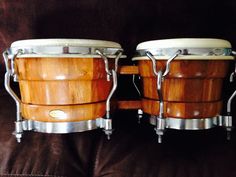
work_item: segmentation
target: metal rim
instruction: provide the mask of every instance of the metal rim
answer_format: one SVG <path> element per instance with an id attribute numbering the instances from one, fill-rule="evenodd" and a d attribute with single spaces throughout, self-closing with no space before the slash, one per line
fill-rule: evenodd
<path id="1" fill-rule="evenodd" d="M 200 130 L 209 129 L 215 127 L 217 124 L 217 117 L 208 118 L 194 119 L 189 119 L 171 118 L 169 117 L 164 119 L 166 123 L 165 126 L 165 128 L 181 130 Z M 156 125 L 156 116 L 150 116 L 149 120 L 151 125 Z"/>
<path id="2" fill-rule="evenodd" d="M 231 56 L 232 50 L 231 48 L 158 48 L 154 49 L 150 49 L 138 50 L 136 52 L 135 58 L 134 56 L 133 60 L 137 60 L 141 57 L 146 57 L 146 53 L 149 52 L 150 52 L 156 57 L 168 57 L 172 56 L 177 52 L 175 51 L 180 51 L 178 58 L 185 58 L 186 56 L 186 59 L 191 58 L 201 59 L 204 60 L 204 57 L 208 59 L 208 57 L 222 57 L 222 59 L 227 58 L 230 56 Z"/>
<path id="3" fill-rule="evenodd" d="M 118 52 L 123 51 L 123 49 L 119 48 L 104 48 L 84 47 L 64 46 L 33 46 L 35 47 L 30 47 L 12 48 L 8 49 L 8 51 L 9 55 L 13 54 L 17 51 L 20 50 L 20 53 L 16 56 L 19 58 L 23 57 L 27 58 L 34 57 L 58 57 L 56 58 L 63 57 L 79 57 L 77 58 L 84 57 L 94 57 L 101 58 L 100 55 L 98 55 L 96 51 L 99 50 L 105 55 L 109 57 L 110 58 L 115 58 Z M 123 54 L 122 58 L 126 57 Z"/>
<path id="4" fill-rule="evenodd" d="M 91 130 L 95 129 L 100 128 L 100 126 L 102 118 L 98 118 L 95 120 L 89 120 L 77 122 L 45 122 L 30 120 L 25 120 L 21 123 L 23 123 L 23 130 L 31 130 L 36 132 L 49 133 L 61 134 L 77 132 L 82 132 Z"/>
<path id="5" fill-rule="evenodd" d="M 121 44 L 111 41 L 98 40 L 84 39 L 31 39 L 27 40 L 22 40 L 13 42 L 8 50 L 8 54 L 13 54 L 17 51 L 21 51 L 18 55 L 17 57 L 31 57 L 35 55 L 40 55 L 44 57 L 66 57 L 67 55 L 70 57 L 89 57 L 90 55 L 93 57 L 101 57 L 97 54 L 96 50 L 97 50 L 101 51 L 104 55 L 111 56 L 109 57 L 114 58 L 117 53 L 123 50 L 120 45 Z"/>

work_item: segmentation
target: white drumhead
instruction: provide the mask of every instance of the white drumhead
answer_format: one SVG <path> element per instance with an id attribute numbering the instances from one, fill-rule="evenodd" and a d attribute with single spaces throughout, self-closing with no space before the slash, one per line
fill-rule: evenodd
<path id="1" fill-rule="evenodd" d="M 161 59 L 166 60 L 170 58 L 175 55 L 177 51 L 180 51 L 180 54 L 174 59 L 177 60 L 231 60 L 235 59 L 231 56 L 232 48 L 231 50 L 231 45 L 229 41 L 221 39 L 205 38 L 177 38 L 175 39 L 168 39 L 148 41 L 138 44 L 136 51 L 137 55 L 131 60 L 149 60 L 148 56 L 147 58 L 146 52 L 150 52 L 153 56 L 154 55 L 156 59 Z"/>
<path id="2" fill-rule="evenodd" d="M 11 47 L 15 47 L 20 48 L 20 47 L 37 46 L 69 46 L 84 47 L 88 47 L 113 48 L 121 48 L 121 45 L 115 42 L 109 41 L 100 40 L 84 39 L 30 39 L 28 40 L 22 40 L 16 41 L 11 44 Z"/>
<path id="3" fill-rule="evenodd" d="M 144 50 L 156 48 L 231 48 L 231 45 L 229 41 L 221 39 L 203 38 L 178 38 L 176 39 L 171 39 L 155 40 L 143 42 L 139 44 L 138 45 L 136 49 L 139 50 Z"/>
<path id="4" fill-rule="evenodd" d="M 30 39 L 28 40 L 20 40 L 12 43 L 10 48 L 13 54 L 14 53 L 19 50 L 24 51 L 17 57 L 33 57 L 37 55 L 37 56 L 42 57 L 82 57 L 82 58 L 86 57 L 90 58 L 91 57 L 101 58 L 100 57 L 96 52 L 97 49 L 107 56 L 110 56 L 111 58 L 115 58 L 117 50 L 118 51 L 122 51 L 121 45 L 118 43 L 110 41 L 99 40 L 85 39 Z M 123 54 L 122 57 L 124 57 Z"/>

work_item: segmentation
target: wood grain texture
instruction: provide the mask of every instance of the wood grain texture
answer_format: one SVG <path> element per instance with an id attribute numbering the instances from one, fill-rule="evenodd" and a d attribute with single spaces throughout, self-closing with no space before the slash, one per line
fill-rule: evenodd
<path id="1" fill-rule="evenodd" d="M 25 104 L 23 103 L 21 104 L 22 116 L 26 119 L 45 122 L 75 122 L 87 120 L 91 120 L 95 119 L 99 117 L 103 117 L 106 113 L 105 108 L 105 102 L 102 102 L 98 103 L 87 104 L 75 105 L 46 105 L 37 105 Z M 51 115 L 52 111 L 59 111 L 59 115 Z"/>
<path id="2" fill-rule="evenodd" d="M 92 81 L 86 80 L 73 80 L 51 81 L 30 81 L 20 80 L 20 86 L 21 94 L 23 103 L 33 104 L 48 105 L 55 105 L 78 104 L 82 104 L 102 101 L 106 100 L 110 91 L 111 87 L 111 82 L 107 82 L 105 77 L 104 79 L 90 80 Z"/>
<path id="3" fill-rule="evenodd" d="M 16 63 L 19 80 L 21 95 L 23 103 L 33 104 L 48 105 L 56 105 L 77 104 L 104 101 L 107 97 L 110 91 L 112 82 L 108 82 L 106 79 L 106 74 L 104 66 L 104 62 L 102 59 L 84 58 L 19 58 Z"/>
<path id="4" fill-rule="evenodd" d="M 169 74 L 165 78 L 162 83 L 162 93 L 165 105 L 165 116 L 169 117 L 184 118 L 202 118 L 213 117 L 220 114 L 222 105 L 221 101 L 223 80 L 227 73 L 229 65 L 229 61 L 217 60 L 181 60 L 177 60 L 171 62 Z M 141 60 L 138 65 L 139 65 L 139 71 L 142 78 L 143 91 L 143 95 L 145 99 L 142 100 L 142 107 L 144 112 L 150 114 L 159 115 L 159 106 L 156 82 L 156 78 L 153 73 L 152 65 L 151 61 Z M 164 70 L 166 61 L 162 60 L 157 60 L 157 70 Z"/>
<path id="5" fill-rule="evenodd" d="M 66 57 L 68 58 L 56 57 L 36 57 L 32 58 L 16 58 L 16 69 L 20 80 L 89 80 L 105 78 L 106 76 L 105 68 L 103 59 L 99 58 L 74 58 Z"/>
<path id="6" fill-rule="evenodd" d="M 194 103 L 180 102 L 164 102 L 164 117 L 169 117 L 178 118 L 189 119 L 208 118 L 210 118 L 219 115 L 221 112 L 222 106 L 222 102 L 220 101 L 217 101 L 213 102 L 201 102 L 203 103 L 198 102 Z M 142 99 L 142 108 L 144 112 L 149 114 L 152 115 L 159 115 L 159 101 L 146 99 Z"/>
<path id="7" fill-rule="evenodd" d="M 166 78 L 163 83 L 162 88 L 163 99 L 166 101 L 195 102 L 214 101 L 219 100 L 221 99 L 221 95 L 222 85 L 223 79 L 219 78 L 211 79 L 213 78 L 205 79 L 200 78 L 192 79 Z M 143 93 L 144 97 L 152 99 L 159 99 L 157 92 L 156 78 L 154 77 L 146 77 L 142 79 L 143 83 Z"/>
<path id="8" fill-rule="evenodd" d="M 167 78 L 223 78 L 226 76 L 228 69 L 229 65 L 229 61 L 225 60 L 176 60 L 171 62 L 170 67 L 170 71 L 166 77 Z M 151 61 L 147 60 L 140 60 L 138 64 L 139 68 L 140 75 L 143 77 L 154 77 Z M 166 64 L 166 60 L 158 60 L 157 63 L 157 70 L 163 69 L 162 70 L 164 71 Z"/>
<path id="9" fill-rule="evenodd" d="M 45 57 L 38 57 L 34 58 L 16 58 L 16 70 L 18 74 L 22 104 L 22 115 L 24 118 L 33 120 L 54 122 L 61 121 L 76 121 L 93 119 L 99 117 L 105 116 L 105 104 L 104 102 L 107 98 L 110 92 L 112 81 L 107 81 L 107 76 L 105 70 L 103 58 L 71 58 L 53 57 L 49 58 Z M 49 113 L 54 110 L 56 110 L 53 114 L 58 114 L 59 118 L 51 117 Z M 108 63 L 112 66 L 114 63 Z M 60 120 L 60 116 L 64 117 Z"/>
<path id="10" fill-rule="evenodd" d="M 129 101 L 131 100 L 127 101 L 129 100 L 126 100 L 122 101 L 118 101 L 117 105 L 118 109 L 128 109 L 126 110 L 131 109 L 140 109 L 141 107 L 141 101 L 139 100 L 135 100 Z"/>
<path id="11" fill-rule="evenodd" d="M 118 70 L 119 74 L 139 74 L 139 70 L 138 66 L 131 66 L 125 65 L 127 66 L 120 66 Z"/>

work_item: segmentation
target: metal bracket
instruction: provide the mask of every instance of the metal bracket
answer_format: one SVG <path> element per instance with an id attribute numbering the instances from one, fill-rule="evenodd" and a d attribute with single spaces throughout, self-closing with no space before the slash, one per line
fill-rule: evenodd
<path id="1" fill-rule="evenodd" d="M 112 74 L 110 69 L 109 68 L 109 64 L 107 56 L 102 53 L 99 49 L 96 49 L 96 53 L 101 56 L 104 61 L 105 66 L 105 70 L 107 74 L 107 81 L 110 81 L 110 78 Z M 121 56 L 123 51 L 121 49 L 120 51 L 119 49 L 118 54 L 115 59 L 115 71 L 116 73 L 118 69 L 118 65 L 119 59 Z"/>
<path id="2" fill-rule="evenodd" d="M 13 77 L 16 76 L 14 61 L 17 56 L 21 51 L 21 50 L 16 51 L 16 53 L 12 55 L 12 58 L 9 58 L 9 51 L 7 50 L 3 52 L 4 62 L 5 60 L 6 71 L 5 75 L 4 84 L 6 90 L 14 100 L 16 104 L 16 114 L 15 131 L 13 134 L 14 134 L 17 140 L 17 142 L 21 142 L 21 140 L 23 132 L 22 124 L 21 109 L 21 101 L 14 91 L 12 89 L 10 83 L 10 77 L 13 76 Z"/>
<path id="3" fill-rule="evenodd" d="M 99 128 L 103 128 L 105 130 L 112 130 L 112 119 L 99 118 L 101 119 L 97 119 L 97 125 Z"/>
<path id="4" fill-rule="evenodd" d="M 110 102 L 113 95 L 117 88 L 118 83 L 117 80 L 117 75 L 116 71 L 112 70 L 112 72 L 113 86 L 110 93 L 111 94 L 109 94 L 107 99 L 106 102 L 106 120 L 111 120 L 110 113 L 110 104 L 111 106 Z M 108 126 L 104 128 L 104 131 L 107 136 L 108 139 L 110 139 L 110 135 L 112 134 L 112 127 L 110 126 Z"/>
<path id="5" fill-rule="evenodd" d="M 78 122 L 74 124 L 73 122 L 58 123 L 54 123 L 48 122 L 48 123 L 33 121 L 35 123 L 31 123 L 33 122 L 29 120 L 23 120 L 21 114 L 21 101 L 19 98 L 12 89 L 10 85 L 11 77 L 12 76 L 15 82 L 16 80 L 17 82 L 17 74 L 15 70 L 15 65 L 14 61 L 18 54 L 22 53 L 23 51 L 22 49 L 18 49 L 14 51 L 14 53 L 13 54 L 9 48 L 8 50 L 4 51 L 3 54 L 4 59 L 6 67 L 5 80 L 4 84 L 7 91 L 15 101 L 16 103 L 16 115 L 15 130 L 14 134 L 17 140 L 17 142 L 21 142 L 22 135 L 24 130 L 34 130 L 34 126 L 37 125 L 41 126 L 45 126 L 49 125 L 50 127 L 52 126 L 57 129 L 61 127 L 63 125 L 64 127 L 64 123 L 67 127 L 74 129 L 72 131 L 78 130 L 75 126 L 79 125 L 88 129 L 92 128 L 91 126 L 95 124 L 90 122 L 93 120 L 91 120 L 86 123 L 87 122 Z M 121 49 L 116 51 L 115 64 L 115 68 L 111 70 L 109 70 L 109 64 L 108 59 L 100 50 L 96 49 L 95 48 L 95 53 L 99 54 L 103 59 L 105 64 L 105 68 L 107 75 L 107 80 L 110 81 L 110 77 L 114 78 L 113 79 L 113 86 L 110 93 L 109 94 L 106 103 L 106 118 L 100 118 L 96 119 L 96 123 L 97 127 L 103 128 L 109 139 L 112 132 L 112 121 L 110 117 L 110 101 L 117 87 L 117 78 L 118 62 L 120 57 L 121 57 L 123 50 Z M 62 131 L 68 132 L 68 130 L 66 129 Z M 37 129 L 41 132 L 41 128 Z M 44 131 L 45 130 L 43 128 L 42 131 Z M 57 130 L 54 131 L 57 132 Z"/>
<path id="6" fill-rule="evenodd" d="M 141 93 L 135 81 L 136 74 L 135 76 L 135 74 L 133 74 L 132 79 L 133 84 L 139 96 L 140 97 L 141 97 Z M 143 113 L 142 109 L 138 109 L 137 112 L 138 123 L 140 124 L 141 122 L 142 116 L 143 118 Z M 140 76 L 137 77 L 140 79 Z"/>
<path id="7" fill-rule="evenodd" d="M 138 123 L 140 123 L 142 118 L 143 118 L 143 113 L 142 109 L 138 109 L 137 114 L 138 119 Z"/>
<path id="8" fill-rule="evenodd" d="M 166 126 L 166 120 L 163 118 L 161 118 L 157 116 L 156 119 L 157 123 L 156 121 L 156 128 L 154 129 L 156 132 L 158 136 L 158 143 L 162 143 L 162 136 L 164 135 L 164 131 Z"/>
<path id="9" fill-rule="evenodd" d="M 43 122 L 39 121 L 31 120 L 24 119 L 23 121 L 19 122 L 18 123 L 18 128 L 22 128 L 22 131 L 33 131 L 45 133 L 67 133 L 78 132 L 82 132 L 95 129 L 97 128 L 101 128 L 109 130 L 112 129 L 112 120 L 99 117 L 98 118 L 90 120 L 81 121 L 75 122 Z"/>
<path id="10" fill-rule="evenodd" d="M 233 118 L 231 115 L 224 116 L 220 115 L 218 116 L 217 117 L 217 121 L 216 125 L 218 126 L 225 127 L 225 128 L 227 132 L 227 140 L 230 140 L 231 138 L 231 133 L 233 126 L 232 122 Z"/>
<path id="11" fill-rule="evenodd" d="M 226 128 L 227 134 L 227 140 L 230 140 L 231 139 L 231 135 L 230 133 L 232 130 L 233 126 L 232 119 L 233 119 L 231 113 L 231 108 L 232 102 L 234 98 L 236 95 L 236 89 L 229 98 L 227 102 L 227 115 L 225 116 L 219 116 L 219 126 L 222 126 Z M 235 75 L 236 77 L 236 60 L 235 62 L 235 66 L 234 70 L 231 74 L 229 79 L 230 81 L 231 82 L 235 81 L 234 80 Z M 236 52 L 234 51 L 232 51 L 232 55 L 236 56 Z"/>
<path id="12" fill-rule="evenodd" d="M 105 66 L 105 70 L 107 74 L 107 81 L 110 81 L 112 76 L 113 82 L 113 86 L 110 92 L 106 101 L 106 121 L 109 125 L 108 127 L 108 125 L 104 127 L 104 131 L 107 136 L 108 139 L 110 139 L 110 134 L 111 136 L 113 129 L 112 131 L 112 126 L 110 114 L 110 101 L 113 95 L 117 88 L 118 83 L 117 80 L 117 74 L 119 58 L 121 57 L 123 51 L 121 50 L 119 50 L 117 56 L 115 58 L 115 68 L 110 70 L 109 68 L 109 64 L 107 56 L 104 55 L 101 51 L 97 49 L 96 52 L 99 55 L 103 58 Z"/>
<path id="13" fill-rule="evenodd" d="M 134 74 L 133 73 L 132 81 L 135 88 L 139 96 L 141 96 L 141 93 L 135 81 L 135 79 L 136 75 Z M 139 78 L 140 80 L 140 76 L 138 76 Z"/>
<path id="14" fill-rule="evenodd" d="M 231 115 L 231 104 L 233 99 L 236 95 L 236 90 L 235 90 L 228 100 L 227 105 L 227 114 L 230 115 Z M 236 77 L 236 60 L 235 63 L 235 68 L 233 72 L 231 73 L 230 78 L 230 82 L 233 82 L 234 80 L 235 75 Z M 236 56 L 236 52 L 234 51 L 232 51 L 232 54 Z"/>
<path id="15" fill-rule="evenodd" d="M 160 69 L 157 73 L 157 67 L 156 62 L 157 60 L 151 52 L 147 51 L 146 52 L 146 56 L 150 59 L 152 63 L 152 67 L 154 75 L 157 77 L 157 92 L 159 99 L 159 116 L 156 116 L 156 126 L 155 130 L 157 135 L 158 135 L 158 143 L 161 143 L 162 141 L 162 137 L 164 134 L 165 126 L 164 111 L 164 105 L 162 91 L 162 81 L 163 81 L 165 76 L 169 73 L 170 69 L 170 64 L 181 52 L 181 50 L 177 50 L 173 56 L 168 59 L 166 63 L 166 67 L 164 73 Z"/>

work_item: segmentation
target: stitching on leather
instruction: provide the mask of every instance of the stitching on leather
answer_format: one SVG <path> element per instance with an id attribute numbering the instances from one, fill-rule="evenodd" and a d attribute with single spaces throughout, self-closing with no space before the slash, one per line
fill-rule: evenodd
<path id="1" fill-rule="evenodd" d="M 67 176 L 62 176 L 48 175 L 34 174 L 0 174 L 0 176 L 22 176 L 37 177 L 65 177 Z"/>

